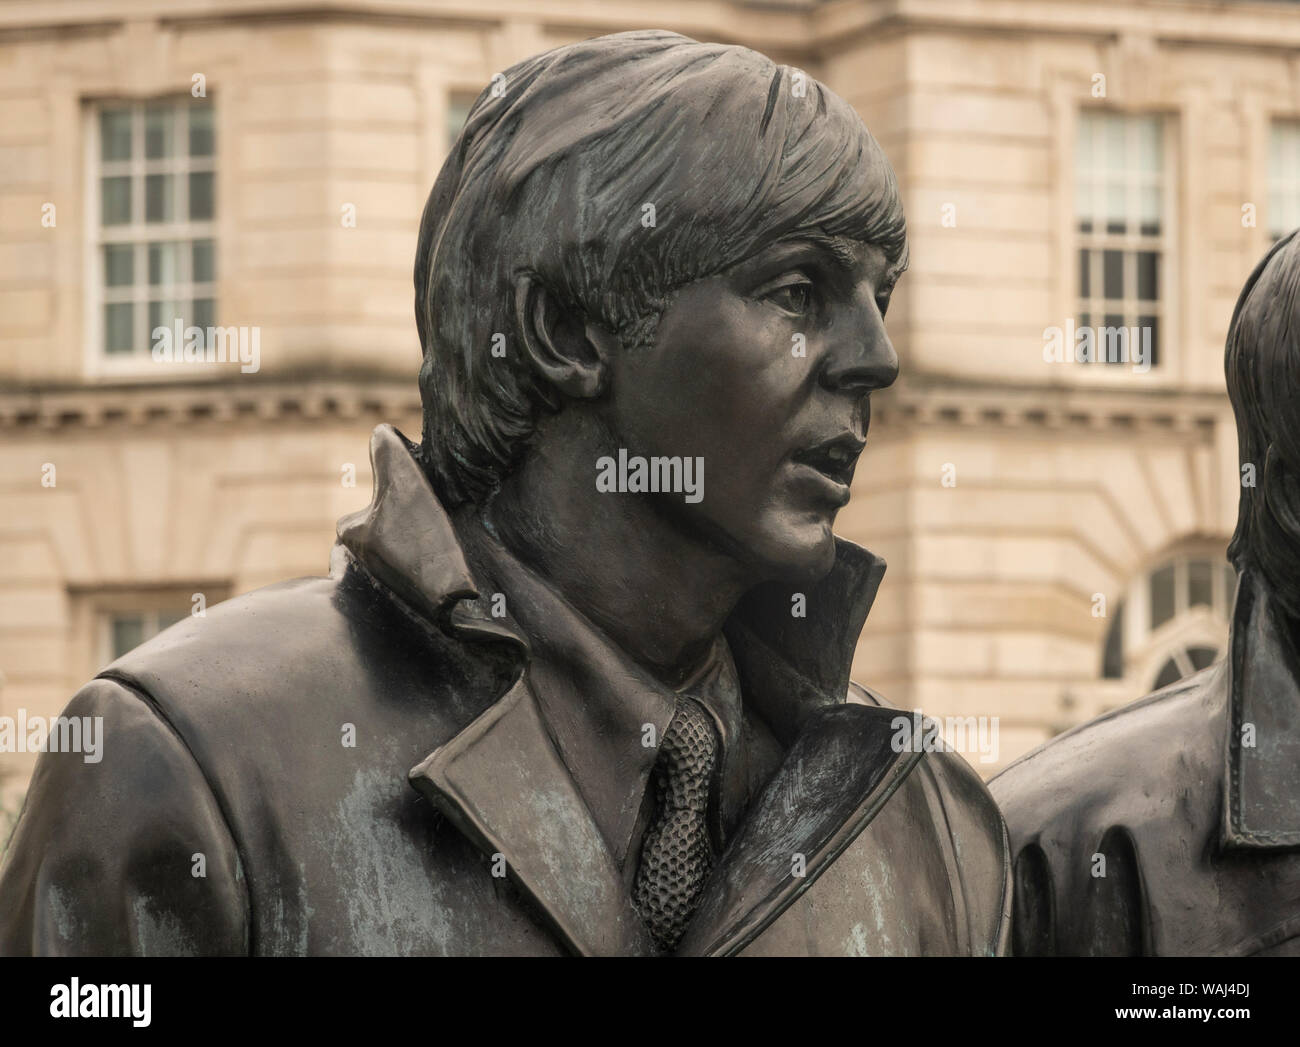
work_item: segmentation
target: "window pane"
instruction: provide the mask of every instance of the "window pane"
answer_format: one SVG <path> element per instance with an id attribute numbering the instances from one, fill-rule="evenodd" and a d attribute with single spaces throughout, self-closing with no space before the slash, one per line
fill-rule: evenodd
<path id="1" fill-rule="evenodd" d="M 158 614 L 158 626 L 160 631 L 165 629 L 187 617 L 187 613 L 183 611 L 165 611 Z"/>
<path id="2" fill-rule="evenodd" d="M 106 161 L 130 160 L 131 156 L 131 114 L 129 109 L 106 109 L 101 111 L 100 116 L 101 160 Z"/>
<path id="3" fill-rule="evenodd" d="M 1212 578 L 1212 566 L 1208 561 L 1200 560 L 1188 562 L 1188 608 L 1198 606 L 1213 607 Z"/>
<path id="4" fill-rule="evenodd" d="M 1108 299 L 1120 299 L 1124 298 L 1123 277 L 1123 257 L 1122 252 L 1115 250 L 1108 250 L 1103 252 L 1103 294 Z"/>
<path id="5" fill-rule="evenodd" d="M 209 239 L 194 241 L 192 245 L 192 280 L 196 283 L 205 283 L 214 281 L 216 277 L 215 270 L 215 257 L 214 242 Z"/>
<path id="6" fill-rule="evenodd" d="M 1122 234 L 1126 231 L 1127 203 L 1126 187 L 1120 182 L 1109 182 L 1106 188 L 1105 215 L 1107 222 L 1106 229 L 1108 233 Z"/>
<path id="7" fill-rule="evenodd" d="M 132 219 L 131 200 L 131 178 L 124 176 L 101 178 L 101 222 L 104 226 L 130 223 Z"/>
<path id="8" fill-rule="evenodd" d="M 1141 300 L 1154 301 L 1157 297 L 1157 279 L 1159 255 L 1155 252 L 1143 251 L 1137 253 L 1137 297 Z"/>
<path id="9" fill-rule="evenodd" d="M 189 152 L 191 156 L 211 156 L 214 151 L 214 138 L 213 115 L 210 107 L 202 104 L 189 106 Z"/>
<path id="10" fill-rule="evenodd" d="M 1153 689 L 1158 690 L 1177 682 L 1177 681 L 1183 677 L 1175 661 L 1172 658 L 1165 663 L 1155 681 Z"/>
<path id="11" fill-rule="evenodd" d="M 449 101 L 447 116 L 448 146 L 449 151 L 455 143 L 467 120 L 468 115 L 476 96 L 458 93 L 452 95 Z"/>
<path id="12" fill-rule="evenodd" d="M 104 315 L 104 341 L 105 351 L 111 354 L 132 352 L 133 346 L 133 303 L 110 303 L 105 306 Z"/>
<path id="13" fill-rule="evenodd" d="M 105 285 L 109 287 L 131 286 L 134 282 L 134 245 L 128 244 L 105 245 L 104 251 Z"/>
<path id="14" fill-rule="evenodd" d="M 1145 173 L 1158 173 L 1162 166 L 1161 124 L 1158 117 L 1145 117 L 1135 119 L 1136 153 L 1136 169 Z"/>
<path id="15" fill-rule="evenodd" d="M 173 175 L 154 174 L 146 176 L 145 194 L 146 198 L 146 221 L 151 223 L 168 222 L 174 220 L 174 203 L 175 179 Z"/>
<path id="16" fill-rule="evenodd" d="M 202 172 L 189 174 L 189 207 L 191 220 L 210 220 L 214 214 L 214 175 L 210 172 Z"/>
<path id="17" fill-rule="evenodd" d="M 214 300 L 210 298 L 200 298 L 194 300 L 191 312 L 191 321 L 193 325 L 204 329 L 206 339 L 206 328 L 214 326 Z"/>
<path id="18" fill-rule="evenodd" d="M 1274 241 L 1300 224 L 1300 191 L 1293 193 L 1287 190 L 1281 190 L 1270 193 L 1269 202 L 1269 233 Z"/>
<path id="19" fill-rule="evenodd" d="M 1150 236 L 1159 235 L 1161 226 L 1161 216 L 1162 201 L 1159 187 L 1155 185 L 1145 185 L 1140 187 L 1138 192 L 1139 204 L 1139 224 L 1141 234 Z"/>
<path id="20" fill-rule="evenodd" d="M 1111 364 L 1119 364 L 1128 362 L 1130 357 L 1129 332 L 1124 325 L 1120 316 L 1107 314 L 1102 329 L 1096 332 L 1096 345 L 1095 349 L 1096 359 Z"/>
<path id="21" fill-rule="evenodd" d="M 1205 669 L 1214 663 L 1218 657 L 1217 648 L 1197 646 L 1189 649 L 1187 653 L 1194 669 L 1198 671 Z"/>
<path id="22" fill-rule="evenodd" d="M 145 640 L 142 616 L 136 615 L 119 615 L 112 618 L 112 657 L 116 659 L 136 647 Z"/>
<path id="23" fill-rule="evenodd" d="M 185 327 L 185 318 L 180 315 L 180 311 L 177 301 L 164 299 L 149 302 L 149 327 L 150 333 L 159 327 L 172 328 L 176 320 L 180 319 Z M 183 349 L 183 342 L 181 346 L 173 346 L 174 352 Z"/>
<path id="24" fill-rule="evenodd" d="M 1125 164 L 1126 140 L 1126 118 L 1118 114 L 1107 113 L 1103 115 L 1104 122 L 1104 162 L 1106 167 L 1112 171 L 1121 170 Z"/>
<path id="25" fill-rule="evenodd" d="M 174 110 L 169 106 L 154 106 L 145 109 L 145 158 L 154 159 L 168 157 L 174 152 L 173 133 L 175 123 Z"/>
<path id="26" fill-rule="evenodd" d="M 1153 631 L 1173 618 L 1175 606 L 1174 587 L 1174 565 L 1170 564 L 1155 570 L 1150 577 L 1150 627 Z"/>
<path id="27" fill-rule="evenodd" d="M 1123 678 L 1123 604 L 1121 604 L 1115 614 L 1108 631 L 1104 647 L 1103 666 L 1103 677 L 1110 679 Z"/>
<path id="28" fill-rule="evenodd" d="M 1090 283 L 1091 252 L 1083 248 L 1079 253 L 1079 275 L 1080 297 L 1087 298 L 1091 296 Z"/>
<path id="29" fill-rule="evenodd" d="M 1137 319 L 1139 331 L 1139 336 L 1142 340 L 1144 356 L 1144 361 L 1149 361 L 1150 366 L 1157 366 L 1160 359 L 1159 318 L 1152 315 L 1139 315 Z"/>
<path id="30" fill-rule="evenodd" d="M 153 286 L 167 286 L 179 282 L 179 253 L 177 244 L 166 242 L 155 242 L 148 245 L 149 267 L 149 283 Z"/>
<path id="31" fill-rule="evenodd" d="M 1076 198 L 1075 215 L 1081 224 L 1090 224 L 1093 194 L 1093 186 L 1090 178 L 1086 173 L 1082 173 L 1077 177 L 1076 188 Z"/>

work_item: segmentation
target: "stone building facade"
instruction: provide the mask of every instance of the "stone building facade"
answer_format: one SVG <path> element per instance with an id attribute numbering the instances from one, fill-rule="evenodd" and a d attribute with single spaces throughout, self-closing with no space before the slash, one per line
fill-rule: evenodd
<path id="1" fill-rule="evenodd" d="M 1273 237 L 1300 222 L 1300 7 L 1280 3 L 1185 0 L 829 0 L 821 3 L 730 0 L 385 0 L 381 3 L 227 0 L 17 0 L 0 10 L 0 716 L 51 716 L 98 667 L 183 613 L 281 578 L 324 573 L 336 518 L 368 501 L 367 433 L 383 419 L 414 435 L 420 426 L 410 272 L 420 209 L 469 101 L 497 73 L 525 55 L 592 35 L 651 26 L 753 47 L 814 74 L 856 106 L 893 161 L 904 189 L 913 259 L 888 316 L 904 375 L 877 403 L 871 438 L 838 530 L 883 555 L 891 566 L 858 651 L 856 674 L 902 706 L 942 717 L 997 717 L 998 752 L 969 758 L 988 773 L 1061 729 L 1218 657 L 1233 589 L 1222 555 L 1237 511 L 1236 439 L 1222 383 L 1222 345 L 1237 288 Z M 200 327 L 244 328 L 243 363 L 156 363 L 149 334 L 178 315 Z M 1153 357 L 1077 363 L 1077 329 L 1091 326 L 1151 333 Z M 26 783 L 35 754 L 0 753 L 0 789 L 11 805 Z M 1051 330 L 1063 331 L 1068 352 L 1054 359 Z"/>

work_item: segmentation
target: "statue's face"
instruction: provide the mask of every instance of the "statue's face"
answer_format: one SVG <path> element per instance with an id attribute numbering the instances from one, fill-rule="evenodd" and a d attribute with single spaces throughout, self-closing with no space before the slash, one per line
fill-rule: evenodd
<path id="1" fill-rule="evenodd" d="M 779 242 L 724 273 L 695 282 L 676 292 L 660 319 L 653 348 L 618 353 L 612 363 L 607 422 L 629 455 L 703 457 L 703 498 L 693 505 L 678 495 L 659 495 L 657 503 L 676 526 L 688 527 L 741 562 L 755 582 L 769 579 L 814 580 L 829 571 L 834 559 L 832 523 L 845 503 L 869 423 L 869 393 L 894 382 L 899 364 L 882 319 L 897 275 L 878 246 L 818 238 Z"/>

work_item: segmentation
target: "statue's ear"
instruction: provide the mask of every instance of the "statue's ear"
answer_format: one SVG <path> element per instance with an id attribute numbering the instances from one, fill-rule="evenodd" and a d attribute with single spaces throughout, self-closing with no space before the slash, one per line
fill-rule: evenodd
<path id="1" fill-rule="evenodd" d="M 515 317 L 524 351 L 534 371 L 544 380 L 541 384 L 575 400 L 597 398 L 604 390 L 608 379 L 610 358 L 618 345 L 617 336 L 602 325 L 575 311 L 565 309 L 534 273 L 521 273 L 515 279 Z M 554 409 L 559 406 L 543 387 L 543 394 Z"/>

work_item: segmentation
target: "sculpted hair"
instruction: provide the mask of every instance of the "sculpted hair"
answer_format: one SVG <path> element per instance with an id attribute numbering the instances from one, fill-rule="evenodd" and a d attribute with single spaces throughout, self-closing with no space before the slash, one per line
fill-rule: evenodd
<path id="1" fill-rule="evenodd" d="M 656 31 L 617 34 L 553 50 L 511 67 L 479 96 L 424 208 L 415 267 L 415 309 L 424 357 L 419 379 L 425 419 L 421 457 L 439 495 L 450 506 L 479 501 L 504 478 L 525 451 L 544 400 L 519 348 L 514 312 L 514 282 L 520 273 L 533 273 L 561 305 L 608 326 L 628 352 L 652 345 L 656 322 L 674 290 L 741 261 L 774 240 L 808 230 L 879 244 L 893 263 L 906 261 L 905 223 L 894 172 L 852 107 L 811 78 L 745 48 L 699 43 L 676 34 Z"/>
<path id="2" fill-rule="evenodd" d="M 1240 465 L 1254 467 L 1255 487 L 1242 484 L 1236 530 L 1227 553 L 1237 570 L 1253 566 L 1289 615 L 1300 618 L 1300 238 L 1296 230 L 1277 243 L 1256 268 L 1243 289 L 1235 309 L 1226 344 L 1225 367 L 1227 386 L 1237 425 Z"/>

